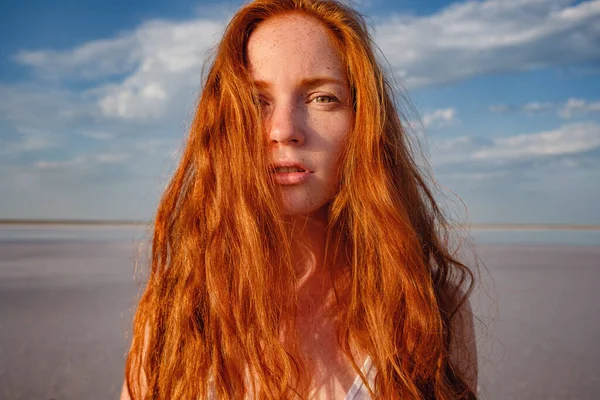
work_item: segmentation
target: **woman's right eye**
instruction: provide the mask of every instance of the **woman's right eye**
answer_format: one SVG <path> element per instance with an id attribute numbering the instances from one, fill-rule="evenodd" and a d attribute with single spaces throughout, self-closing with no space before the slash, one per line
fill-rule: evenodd
<path id="1" fill-rule="evenodd" d="M 265 107 L 269 105 L 269 103 L 265 98 L 258 96 L 256 99 L 256 105 L 260 107 Z"/>

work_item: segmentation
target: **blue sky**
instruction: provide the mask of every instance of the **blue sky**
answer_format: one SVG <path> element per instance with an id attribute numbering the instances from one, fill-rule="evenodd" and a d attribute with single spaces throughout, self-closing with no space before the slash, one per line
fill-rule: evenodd
<path id="1" fill-rule="evenodd" d="M 53 1 L 51 6 L 38 0 L 1 3 L 0 20 L 0 218 L 87 219 L 149 220 L 174 167 L 191 118 L 200 83 L 202 66 L 227 21 L 240 2 L 142 1 Z M 600 223 L 600 0 L 501 0 L 473 1 L 364 0 L 353 3 L 369 18 L 377 43 L 395 74 L 406 88 L 423 124 L 430 161 L 439 184 L 464 200 L 473 223 Z"/>

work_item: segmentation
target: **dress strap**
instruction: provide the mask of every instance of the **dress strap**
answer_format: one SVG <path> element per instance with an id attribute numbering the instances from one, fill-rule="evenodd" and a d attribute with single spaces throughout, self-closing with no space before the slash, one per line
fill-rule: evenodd
<path id="1" fill-rule="evenodd" d="M 345 397 L 344 400 L 371 400 L 370 394 L 367 388 L 359 375 L 357 375 L 353 383 Z M 369 355 L 367 357 L 361 369 L 361 372 L 365 377 L 372 389 L 373 387 L 376 372 L 375 368 Z"/>

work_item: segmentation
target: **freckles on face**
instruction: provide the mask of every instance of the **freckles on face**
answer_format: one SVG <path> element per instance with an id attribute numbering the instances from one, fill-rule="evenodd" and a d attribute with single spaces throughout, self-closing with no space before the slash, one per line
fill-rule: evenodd
<path id="1" fill-rule="evenodd" d="M 258 96 L 274 164 L 300 164 L 306 171 L 305 177 L 296 180 L 276 174 L 285 209 L 288 214 L 309 214 L 324 208 L 337 192 L 339 179 L 338 174 L 339 157 L 352 126 L 353 115 L 346 67 L 326 27 L 317 20 L 301 14 L 289 14 L 269 19 L 260 24 L 252 34 L 248 43 L 248 64 L 256 92 Z"/>

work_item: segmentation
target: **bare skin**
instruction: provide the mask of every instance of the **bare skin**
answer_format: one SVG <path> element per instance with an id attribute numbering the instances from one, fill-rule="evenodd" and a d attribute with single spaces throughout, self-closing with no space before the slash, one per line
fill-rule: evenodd
<path id="1" fill-rule="evenodd" d="M 323 265 L 323 249 L 325 222 L 309 218 L 305 223 L 305 228 L 303 232 L 296 235 L 300 242 L 310 243 L 311 247 L 297 250 L 295 259 L 305 261 L 296 265 L 300 277 L 297 288 L 299 309 L 296 319 L 300 349 L 306 358 L 312 380 L 309 398 L 314 399 L 343 399 L 351 386 L 356 376 L 356 372 L 347 356 L 342 351 L 337 340 L 336 330 L 339 307 L 333 291 L 332 278 L 329 269 Z M 354 349 L 356 362 L 361 366 L 366 355 L 361 353 L 358 349 Z"/>

